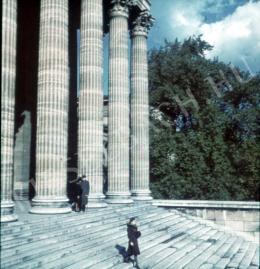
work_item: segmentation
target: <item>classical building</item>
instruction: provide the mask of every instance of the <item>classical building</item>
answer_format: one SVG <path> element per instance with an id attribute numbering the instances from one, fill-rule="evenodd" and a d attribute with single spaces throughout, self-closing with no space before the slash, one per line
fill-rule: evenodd
<path id="1" fill-rule="evenodd" d="M 44 214 L 68 213 L 71 209 L 68 203 L 68 175 L 72 172 L 68 169 L 70 162 L 75 164 L 74 176 L 86 175 L 90 183 L 89 207 L 104 207 L 109 203 L 131 204 L 135 200 L 150 200 L 149 179 L 149 127 L 147 52 L 147 36 L 153 20 L 150 13 L 150 0 L 50 0 L 32 1 L 2 0 L 2 72 L 1 113 L 1 221 L 11 221 L 16 219 L 13 200 L 14 194 L 29 186 L 24 177 L 36 178 L 31 185 L 33 195 L 31 213 Z M 103 123 L 104 119 L 103 106 L 103 41 L 104 35 L 109 35 L 109 86 L 107 120 L 108 128 L 107 141 L 108 145 L 107 160 L 107 191 L 104 193 L 104 159 L 103 146 L 104 140 Z M 80 77 L 78 103 L 75 93 L 76 62 L 75 35 L 77 27 L 80 29 Z M 14 173 L 15 161 L 23 159 L 22 166 L 17 165 Z M 25 110 L 23 121 L 23 130 L 19 116 Z M 21 142 L 22 146 L 14 146 Z"/>

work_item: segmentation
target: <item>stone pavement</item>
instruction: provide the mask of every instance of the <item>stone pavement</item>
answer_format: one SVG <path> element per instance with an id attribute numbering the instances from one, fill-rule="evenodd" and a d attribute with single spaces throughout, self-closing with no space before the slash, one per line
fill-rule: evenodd
<path id="1" fill-rule="evenodd" d="M 60 215 L 34 215 L 20 212 L 19 206 L 16 206 L 19 218 L 18 222 L 7 223 L 1 224 L 1 269 L 32 269 L 41 268 L 48 269 L 55 268 L 82 269 L 87 268 L 104 269 L 109 268 L 120 269 L 133 268 L 132 264 L 123 263 L 123 255 L 127 245 L 126 222 L 128 218 L 134 216 L 138 218 L 139 228 L 142 234 L 139 241 L 141 252 L 139 257 L 140 268 L 145 269 L 152 268 L 156 269 L 179 268 L 191 269 L 226 268 L 255 269 L 259 268 L 259 245 L 251 242 L 237 234 L 213 223 L 180 212 L 158 208 L 147 203 L 136 203 L 132 205 L 110 205 L 106 208 L 96 209 L 90 209 L 85 213 L 75 213 Z"/>

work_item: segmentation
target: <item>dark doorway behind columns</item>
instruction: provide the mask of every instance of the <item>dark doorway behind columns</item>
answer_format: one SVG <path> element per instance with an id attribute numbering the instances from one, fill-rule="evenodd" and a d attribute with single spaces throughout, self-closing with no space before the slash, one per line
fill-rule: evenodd
<path id="1" fill-rule="evenodd" d="M 23 122 L 22 112 L 26 110 L 31 113 L 32 135 L 31 149 L 30 178 L 35 180 L 35 159 L 36 137 L 36 118 L 37 96 L 37 78 L 38 56 L 39 23 L 40 9 L 40 1 L 30 0 L 18 0 L 17 22 L 17 54 L 16 87 L 15 134 Z M 29 196 L 31 199 L 34 195 L 34 188 L 30 183 Z"/>
<path id="2" fill-rule="evenodd" d="M 77 31 L 80 27 L 80 0 L 70 0 L 69 3 L 69 55 L 70 77 L 69 105 L 69 115 L 68 138 L 68 160 L 67 164 L 68 170 L 68 181 L 67 188 L 68 196 L 70 200 L 73 198 L 73 190 L 69 182 L 77 178 L 77 147 L 78 127 L 77 120 L 78 122 L 77 113 L 77 52 Z"/>

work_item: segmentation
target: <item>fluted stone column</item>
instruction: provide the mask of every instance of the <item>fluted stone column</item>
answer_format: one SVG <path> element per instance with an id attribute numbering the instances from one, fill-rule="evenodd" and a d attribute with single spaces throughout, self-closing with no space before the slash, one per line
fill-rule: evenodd
<path id="1" fill-rule="evenodd" d="M 38 89 L 37 112 L 36 162 L 36 195 L 32 202 L 32 206 L 31 213 L 47 214 L 66 213 L 72 211 L 68 205 L 66 195 L 67 173 L 67 168 L 68 106 L 69 74 L 68 61 L 68 0 L 41 0 L 40 21 L 39 67 L 38 68 Z"/>
<path id="2" fill-rule="evenodd" d="M 147 34 L 152 21 L 151 16 L 143 11 L 133 24 L 133 28 L 131 33 L 132 37 L 131 56 L 131 96 L 130 100 L 131 106 L 131 170 L 131 188 L 132 198 L 136 200 L 151 200 L 149 185 L 149 112 L 148 89 L 148 73 L 147 50 Z"/>
<path id="3" fill-rule="evenodd" d="M 1 222 L 13 221 L 18 218 L 14 215 L 14 204 L 12 200 L 12 196 L 13 192 L 12 187 L 13 174 L 14 134 L 15 98 L 16 61 L 16 47 L 17 25 L 17 0 L 2 0 L 2 62 L 1 85 Z"/>
<path id="4" fill-rule="evenodd" d="M 130 199 L 129 182 L 129 99 L 128 48 L 128 10 L 127 1 L 119 0 L 115 0 L 112 8 L 110 11 L 110 31 L 109 54 L 109 108 L 108 131 L 108 183 L 107 202 L 112 203 L 133 203 L 132 199 Z"/>
<path id="5" fill-rule="evenodd" d="M 90 185 L 90 191 L 88 207 L 105 207 L 103 189 L 103 85 L 102 81 L 103 73 L 103 0 L 82 0 L 81 5 L 81 32 L 80 55 L 80 84 L 79 107 L 79 116 L 78 159 L 78 171 L 79 175 L 85 175 L 89 181 Z"/>

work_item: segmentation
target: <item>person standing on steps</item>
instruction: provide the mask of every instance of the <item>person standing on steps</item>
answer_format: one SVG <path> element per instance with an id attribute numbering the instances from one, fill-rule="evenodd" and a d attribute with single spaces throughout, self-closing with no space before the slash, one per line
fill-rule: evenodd
<path id="1" fill-rule="evenodd" d="M 72 210 L 76 212 L 78 212 L 80 211 L 81 199 L 81 195 L 82 191 L 81 190 L 81 185 L 80 187 L 79 183 L 81 180 L 81 176 L 80 178 L 76 178 L 75 180 L 69 182 L 71 185 L 70 189 L 71 187 L 72 205 Z"/>
<path id="2" fill-rule="evenodd" d="M 128 244 L 127 255 L 124 261 L 127 262 L 129 262 L 132 255 L 134 255 L 134 267 L 141 269 L 140 268 L 138 262 L 137 256 L 140 255 L 139 244 L 138 246 L 138 241 L 137 239 L 141 236 L 141 232 L 139 231 L 138 230 L 136 221 L 134 217 L 132 218 L 130 218 L 127 224 L 127 233 L 129 241 Z"/>
<path id="3" fill-rule="evenodd" d="M 84 174 L 81 178 L 81 181 L 80 179 L 79 184 L 81 188 L 81 197 L 80 201 L 81 199 L 80 210 L 84 212 L 85 212 L 85 209 L 88 202 L 88 197 L 90 189 L 89 181 L 87 179 L 85 175 Z"/>

